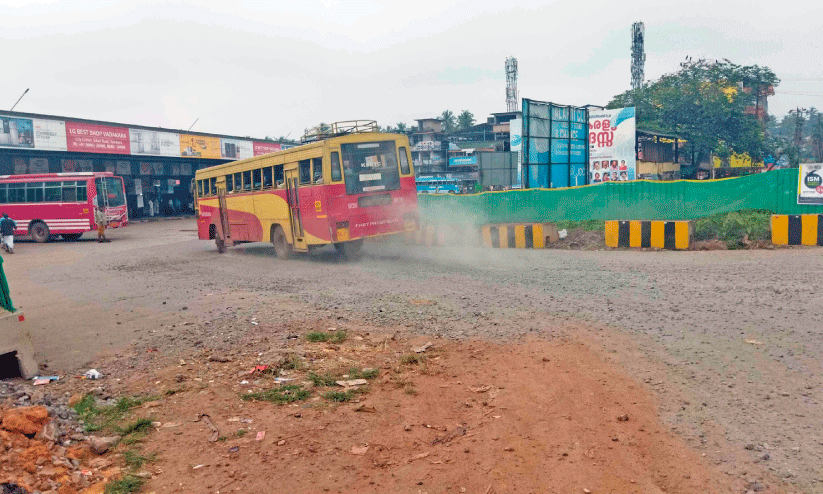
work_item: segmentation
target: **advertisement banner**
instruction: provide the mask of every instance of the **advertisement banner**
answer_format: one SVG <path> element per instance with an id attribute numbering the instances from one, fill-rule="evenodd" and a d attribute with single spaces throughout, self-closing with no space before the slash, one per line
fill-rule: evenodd
<path id="1" fill-rule="evenodd" d="M 34 138 L 33 123 L 31 119 L 4 116 L 0 115 L 0 147 L 27 148 L 31 149 L 34 148 Z"/>
<path id="2" fill-rule="evenodd" d="M 128 129 L 125 128 L 66 121 L 67 147 L 68 152 L 83 152 L 117 154 L 130 154 L 130 143 Z"/>
<path id="3" fill-rule="evenodd" d="M 589 181 L 593 184 L 611 181 L 623 181 L 634 180 L 636 176 L 635 136 L 636 132 L 635 107 L 610 110 L 592 110 L 589 117 Z"/>
<path id="4" fill-rule="evenodd" d="M 31 158 L 29 162 L 29 173 L 36 174 L 44 174 L 49 173 L 49 163 L 47 158 Z"/>
<path id="5" fill-rule="evenodd" d="M 67 151 L 67 143 L 65 122 L 61 121 L 40 119 L 33 119 L 34 137 L 34 148 L 38 150 L 63 151 Z"/>
<path id="6" fill-rule="evenodd" d="M 220 141 L 221 157 L 225 159 L 244 159 L 254 157 L 254 149 L 253 142 L 249 141 L 230 139 L 225 139 L 221 138 Z"/>
<path id="7" fill-rule="evenodd" d="M 253 152 L 254 156 L 258 156 L 275 152 L 281 150 L 281 145 L 277 143 L 255 141 L 253 143 Z"/>
<path id="8" fill-rule="evenodd" d="M 522 126 L 523 122 L 522 119 L 514 119 L 509 122 L 510 128 L 510 150 L 513 152 L 517 152 L 518 157 L 517 170 L 517 178 L 513 186 L 520 187 L 522 183 Z"/>
<path id="9" fill-rule="evenodd" d="M 207 158 L 214 159 L 221 159 L 220 139 L 216 137 L 202 136 L 184 134 L 180 134 L 180 156 L 185 157 Z"/>
<path id="10" fill-rule="evenodd" d="M 823 164 L 818 163 L 816 164 L 801 164 L 798 176 L 798 197 L 797 201 L 798 205 L 823 205 Z"/>
<path id="11" fill-rule="evenodd" d="M 116 175 L 131 175 L 131 161 L 116 161 Z"/>
<path id="12" fill-rule="evenodd" d="M 141 129 L 129 129 L 131 155 L 142 155 L 165 156 L 176 157 L 180 156 L 180 137 L 177 133 L 164 132 Z"/>
<path id="13" fill-rule="evenodd" d="M 477 165 L 477 156 L 465 156 L 463 157 L 449 157 L 449 166 L 466 166 Z"/>

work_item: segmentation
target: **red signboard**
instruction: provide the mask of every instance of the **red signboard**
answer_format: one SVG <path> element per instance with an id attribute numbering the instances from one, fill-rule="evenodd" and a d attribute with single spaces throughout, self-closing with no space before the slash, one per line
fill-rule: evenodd
<path id="1" fill-rule="evenodd" d="M 254 156 L 257 156 L 275 152 L 281 150 L 281 145 L 276 143 L 272 143 L 255 141 L 253 144 L 253 152 Z"/>
<path id="2" fill-rule="evenodd" d="M 82 152 L 116 154 L 130 154 L 130 143 L 129 132 L 127 128 L 98 125 L 66 121 L 67 148 L 69 152 Z"/>

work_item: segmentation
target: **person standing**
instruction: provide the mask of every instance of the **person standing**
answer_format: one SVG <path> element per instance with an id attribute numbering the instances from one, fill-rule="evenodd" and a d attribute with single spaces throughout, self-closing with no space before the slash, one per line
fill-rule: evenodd
<path id="1" fill-rule="evenodd" d="M 10 254 L 13 254 L 14 233 L 16 229 L 16 223 L 4 212 L 0 221 L 0 236 L 2 236 L 2 248 Z"/>
<path id="2" fill-rule="evenodd" d="M 97 224 L 98 232 L 98 242 L 101 243 L 106 242 L 110 242 L 105 235 L 105 231 L 107 218 L 103 208 L 95 205 L 94 213 L 95 223 Z"/>

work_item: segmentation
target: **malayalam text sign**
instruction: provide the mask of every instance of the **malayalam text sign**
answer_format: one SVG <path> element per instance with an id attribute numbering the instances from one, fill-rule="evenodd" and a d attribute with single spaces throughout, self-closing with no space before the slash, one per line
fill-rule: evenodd
<path id="1" fill-rule="evenodd" d="M 68 152 L 81 152 L 115 154 L 130 154 L 130 145 L 129 134 L 126 128 L 66 121 L 67 147 Z"/>
<path id="2" fill-rule="evenodd" d="M 798 199 L 797 203 L 800 205 L 823 205 L 823 164 L 818 163 L 814 164 L 801 164 L 799 170 Z"/>
<path id="3" fill-rule="evenodd" d="M 610 181 L 621 181 L 634 180 L 636 176 L 636 161 L 635 146 L 636 124 L 634 107 L 620 109 L 596 111 L 592 111 L 589 116 L 589 175 L 590 183 L 594 184 Z"/>

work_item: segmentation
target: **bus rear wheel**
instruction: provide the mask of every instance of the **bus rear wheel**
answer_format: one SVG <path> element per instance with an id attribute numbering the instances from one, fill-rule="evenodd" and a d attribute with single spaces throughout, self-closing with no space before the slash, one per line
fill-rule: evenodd
<path id="1" fill-rule="evenodd" d="M 293 248 L 288 242 L 284 230 L 280 225 L 274 227 L 271 237 L 276 256 L 281 260 L 285 260 L 290 258 L 293 252 Z"/>
<path id="2" fill-rule="evenodd" d="M 335 243 L 334 246 L 338 253 L 342 256 L 349 259 L 353 259 L 358 257 L 361 253 L 362 248 L 363 244 L 363 239 L 351 241 Z"/>
<path id="3" fill-rule="evenodd" d="M 36 221 L 30 228 L 30 233 L 32 237 L 35 241 L 39 243 L 43 243 L 47 241 L 50 236 L 50 232 L 48 227 L 45 222 L 40 221 Z"/>

